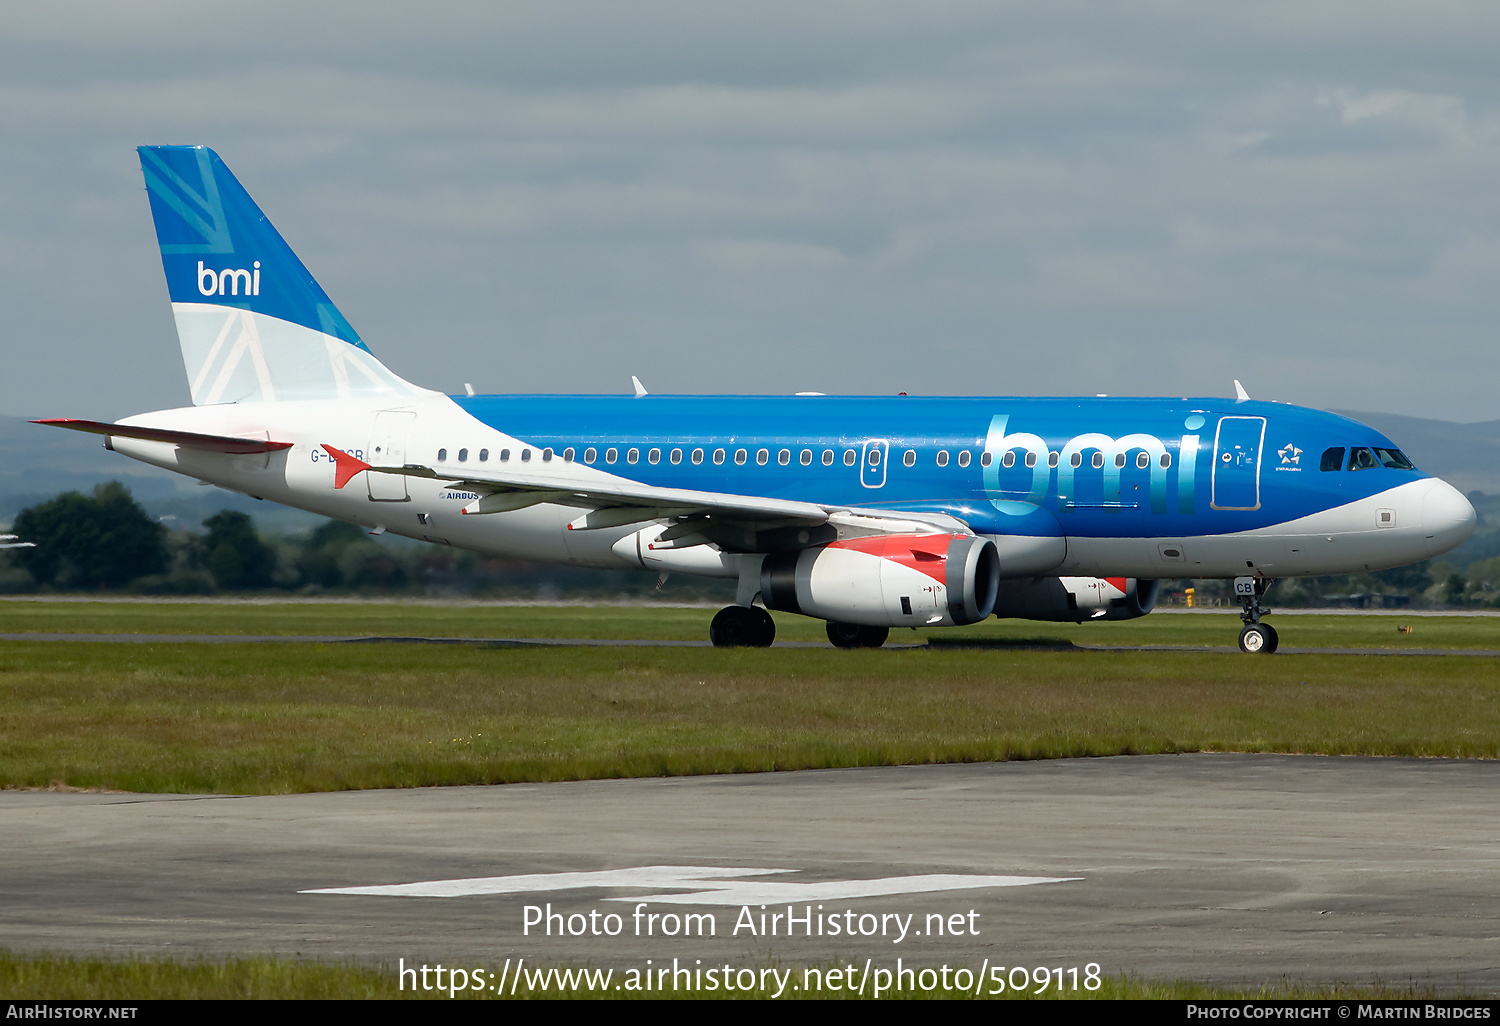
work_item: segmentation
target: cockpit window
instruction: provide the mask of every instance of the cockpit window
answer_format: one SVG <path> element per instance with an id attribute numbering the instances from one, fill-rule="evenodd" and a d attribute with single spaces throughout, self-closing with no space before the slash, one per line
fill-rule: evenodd
<path id="1" fill-rule="evenodd" d="M 1409 459 L 1397 449 L 1391 449 L 1375 448 L 1374 453 L 1384 467 L 1401 470 L 1412 470 L 1416 469 Z"/>
<path id="2" fill-rule="evenodd" d="M 1356 471 L 1377 468 L 1379 465 L 1371 449 L 1362 447 L 1351 448 L 1347 470 Z"/>
<path id="3" fill-rule="evenodd" d="M 1325 472 L 1332 471 L 1339 471 L 1343 469 L 1345 450 L 1343 446 L 1326 449 L 1322 456 L 1320 469 Z"/>

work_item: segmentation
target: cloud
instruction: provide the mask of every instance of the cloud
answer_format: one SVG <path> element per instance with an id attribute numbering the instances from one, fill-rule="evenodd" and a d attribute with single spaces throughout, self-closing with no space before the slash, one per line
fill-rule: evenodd
<path id="1" fill-rule="evenodd" d="M 1494 39 L 1500 10 L 1484 4 L 1274 3 L 1216 10 L 1188 4 L 870 3 L 296 5 L 276 2 L 212 11 L 181 3 L 45 5 L 18 10 L 0 46 L 0 304 L 9 374 L 0 384 L 0 413 L 115 415 L 187 401 L 132 146 L 145 141 L 204 142 L 217 148 L 368 341 L 398 371 L 437 388 L 620 391 L 646 366 L 654 391 L 907 391 L 986 393 L 1222 393 L 1237 375 L 1258 394 L 1314 405 L 1477 419 L 1492 417 L 1494 275 L 1500 240 Z"/>

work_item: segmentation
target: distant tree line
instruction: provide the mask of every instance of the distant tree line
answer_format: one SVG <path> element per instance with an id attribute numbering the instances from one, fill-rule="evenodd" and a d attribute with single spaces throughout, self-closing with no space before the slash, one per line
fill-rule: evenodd
<path id="1" fill-rule="evenodd" d="M 734 584 L 674 575 L 664 592 L 657 593 L 654 573 L 586 570 L 518 560 L 490 559 L 456 549 L 387 536 L 375 538 L 359 525 L 329 520 L 305 536 L 262 536 L 247 513 L 224 510 L 202 521 L 203 532 L 170 529 L 151 516 L 119 481 L 96 486 L 90 495 L 71 491 L 19 512 L 10 530 L 36 546 L 0 552 L 0 592 L 67 591 L 108 591 L 159 595 L 236 593 L 357 594 L 554 598 L 566 594 L 606 596 L 655 595 L 675 600 L 733 600 Z"/>
<path id="2" fill-rule="evenodd" d="M 171 530 L 153 518 L 118 481 L 96 486 L 90 494 L 68 492 L 19 512 L 10 530 L 36 547 L 7 550 L 0 566 L 0 592 L 67 591 L 111 591 L 147 594 L 214 594 L 221 593 L 356 594 L 553 598 L 565 595 L 656 596 L 655 574 L 570 568 L 543 563 L 485 558 L 473 553 L 386 536 L 376 539 L 358 525 L 329 520 L 305 536 L 264 537 L 247 514 L 226 509 L 202 521 L 203 531 Z M 1500 529 L 1490 529 L 1483 513 L 1500 502 L 1476 493 L 1470 496 L 1480 510 L 1480 533 L 1448 557 L 1403 568 L 1350 576 L 1282 579 L 1272 588 L 1267 600 L 1273 607 L 1345 605 L 1435 607 L 1500 607 Z M 733 583 L 674 575 L 661 597 L 675 600 L 732 601 Z M 1228 581 L 1164 581 L 1164 600 L 1181 602 L 1186 587 L 1193 587 L 1199 604 L 1235 604 Z"/>

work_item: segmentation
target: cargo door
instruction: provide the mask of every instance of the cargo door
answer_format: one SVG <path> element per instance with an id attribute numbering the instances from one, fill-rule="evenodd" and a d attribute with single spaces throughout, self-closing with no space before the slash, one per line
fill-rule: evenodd
<path id="1" fill-rule="evenodd" d="M 406 461 L 406 447 L 417 416 L 414 411 L 385 411 L 377 414 L 369 451 L 370 455 L 368 462 L 373 466 L 403 466 Z M 409 501 L 406 477 L 401 475 L 367 472 L 365 476 L 371 501 L 388 502 Z"/>

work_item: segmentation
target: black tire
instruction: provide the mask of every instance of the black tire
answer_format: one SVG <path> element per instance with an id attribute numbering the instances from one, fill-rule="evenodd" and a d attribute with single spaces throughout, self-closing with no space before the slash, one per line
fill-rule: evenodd
<path id="1" fill-rule="evenodd" d="M 860 639 L 863 628 L 859 625 L 827 621 L 826 626 L 827 637 L 834 646 L 841 648 L 854 648 L 861 647 Z"/>
<path id="2" fill-rule="evenodd" d="M 760 625 L 749 608 L 738 606 L 729 606 L 720 610 L 711 621 L 709 632 L 711 643 L 718 648 L 741 647 L 754 646 L 760 632 Z"/>
<path id="3" fill-rule="evenodd" d="M 1247 626 L 1242 630 L 1239 640 L 1239 646 L 1242 651 L 1251 654 L 1271 654 L 1275 652 L 1278 645 L 1279 639 L 1273 628 L 1265 624 L 1252 624 Z"/>
<path id="4" fill-rule="evenodd" d="M 877 627 L 828 621 L 826 625 L 826 631 L 830 642 L 837 647 L 850 649 L 855 648 L 877 648 L 883 645 L 889 636 L 889 627 Z"/>
<path id="5" fill-rule="evenodd" d="M 1267 633 L 1267 644 L 1262 650 L 1262 654 L 1271 654 L 1277 651 L 1279 644 L 1279 637 L 1275 628 L 1268 624 L 1261 624 L 1261 629 Z"/>
<path id="6" fill-rule="evenodd" d="M 750 643 L 756 647 L 769 647 L 773 644 L 776 633 L 775 623 L 768 611 L 759 607 L 753 607 L 751 612 L 755 614 L 756 639 Z"/>

